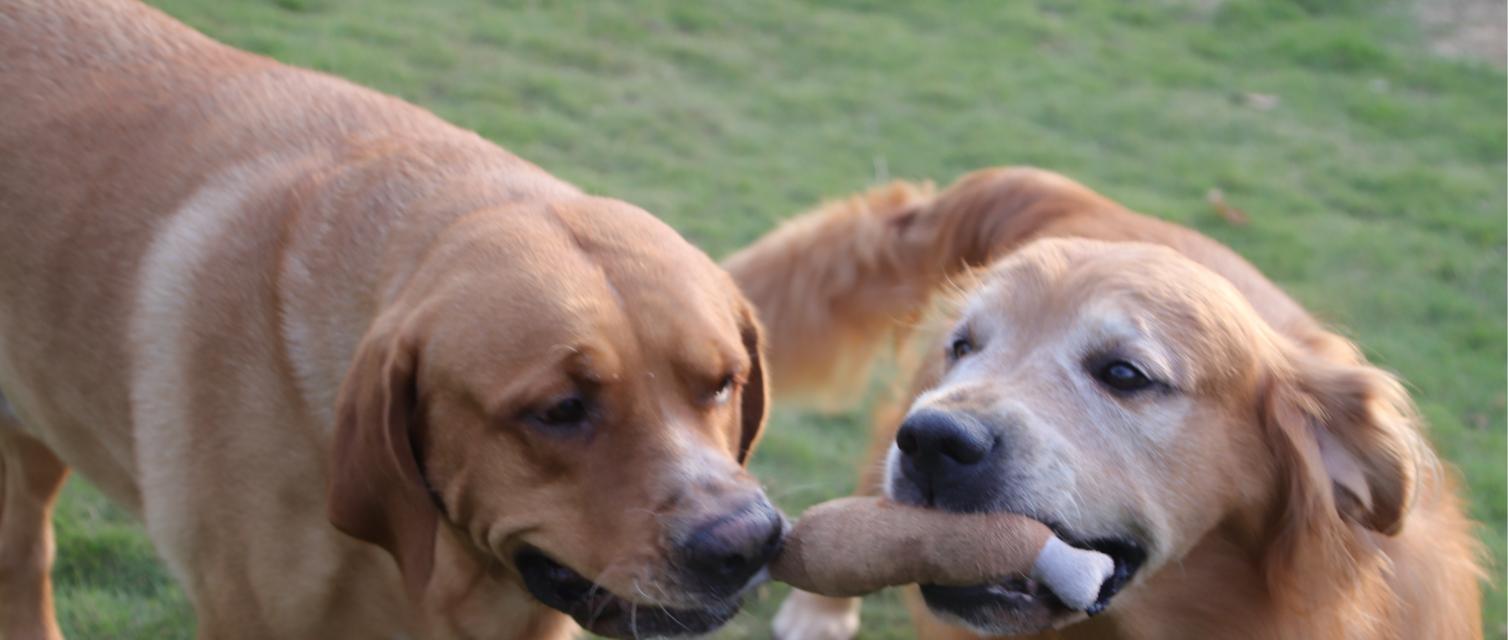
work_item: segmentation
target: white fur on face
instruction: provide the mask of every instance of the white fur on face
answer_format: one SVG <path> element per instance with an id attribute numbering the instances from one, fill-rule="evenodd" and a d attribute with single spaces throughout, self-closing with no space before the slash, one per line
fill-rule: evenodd
<path id="1" fill-rule="evenodd" d="M 999 507 L 1057 521 L 1084 536 L 1123 534 L 1127 513 L 1136 512 L 1138 529 L 1167 531 L 1166 477 L 1190 434 L 1195 399 L 1182 391 L 1191 387 L 1195 374 L 1173 328 L 1161 325 L 1161 319 L 1152 311 L 1115 296 L 1088 296 L 1073 305 L 1044 303 L 1039 289 L 1022 288 L 1009 279 L 996 279 L 972 295 L 955 331 L 945 336 L 968 335 L 974 339 L 975 350 L 948 368 L 937 385 L 918 395 L 909 410 L 966 411 L 991 424 L 1019 447 L 998 478 Z M 1153 379 L 1167 383 L 1172 390 L 1153 389 L 1130 398 L 1116 395 L 1094 377 L 1094 361 L 1107 355 L 1130 362 Z M 895 497 L 902 454 L 892 442 L 885 457 L 884 494 Z M 1062 315 L 1046 320 L 1038 315 L 1050 307 Z"/>
<path id="2" fill-rule="evenodd" d="M 1081 420 L 1099 427 L 1098 431 L 1119 446 L 1135 448 L 1142 453 L 1155 454 L 1182 434 L 1189 405 L 1186 397 L 1176 391 L 1187 386 L 1187 375 L 1183 372 L 1173 351 L 1158 339 L 1156 330 L 1146 319 L 1139 319 L 1121 310 L 1112 307 L 1086 310 L 1051 350 L 1057 367 L 1065 373 L 1065 379 L 1071 382 L 1075 408 L 1082 411 Z M 1082 358 L 1095 352 L 1114 352 L 1152 378 L 1173 385 L 1175 392 L 1129 406 L 1115 399 L 1085 369 Z"/>

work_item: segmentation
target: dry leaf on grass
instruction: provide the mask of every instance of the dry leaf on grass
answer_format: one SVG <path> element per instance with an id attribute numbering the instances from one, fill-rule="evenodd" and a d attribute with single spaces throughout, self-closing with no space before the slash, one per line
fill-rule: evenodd
<path id="1" fill-rule="evenodd" d="M 1226 201 L 1223 191 L 1218 188 L 1212 188 L 1207 191 L 1206 200 L 1227 222 L 1239 226 L 1246 226 L 1249 222 L 1249 217 L 1245 212 Z"/>

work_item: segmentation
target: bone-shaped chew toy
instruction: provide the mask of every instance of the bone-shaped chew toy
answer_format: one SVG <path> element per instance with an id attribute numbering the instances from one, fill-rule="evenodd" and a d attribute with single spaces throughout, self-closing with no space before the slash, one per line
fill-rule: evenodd
<path id="1" fill-rule="evenodd" d="M 804 512 L 786 539 L 782 550 L 770 566 L 771 577 L 806 591 L 837 597 L 859 596 L 891 586 L 918 583 L 958 586 L 988 584 L 1009 576 L 1025 575 L 1042 583 L 1068 607 L 1080 611 L 1088 609 L 1096 602 L 1101 585 L 1114 571 L 1113 561 L 1103 553 L 1075 548 L 1059 540 L 1046 525 L 1025 516 L 1004 513 L 962 514 L 914 507 L 879 498 L 850 497 L 819 504 Z"/>

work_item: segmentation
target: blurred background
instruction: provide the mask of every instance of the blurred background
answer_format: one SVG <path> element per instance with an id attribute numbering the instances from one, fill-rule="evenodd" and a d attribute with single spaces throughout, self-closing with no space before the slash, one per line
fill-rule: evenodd
<path id="1" fill-rule="evenodd" d="M 1505 479 L 1505 259 L 1505 4 L 1500 0 L 1100 0 L 938 2 L 726 0 L 572 3 L 441 0 L 152 0 L 155 5 L 219 40 L 287 62 L 334 73 L 422 105 L 589 190 L 626 199 L 658 214 L 715 257 L 725 256 L 782 220 L 821 202 L 894 177 L 947 181 L 989 164 L 1035 164 L 1065 173 L 1137 210 L 1191 225 L 1237 249 L 1316 313 L 1359 341 L 1372 359 L 1408 379 L 1442 454 L 1464 474 L 1496 578 L 1483 613 L 1489 638 L 1508 638 L 1504 615 Z M 61 623 L 72 638 L 164 639 L 192 637 L 192 613 L 131 519 L 75 478 L 58 509 L 56 582 Z M 753 465 L 788 512 L 850 491 L 868 441 L 865 407 L 887 388 L 881 380 L 847 406 L 821 413 L 779 409 Z M 763 638 L 784 588 L 770 586 L 717 638 Z M 911 637 L 897 598 L 889 593 L 866 603 L 864 638 Z"/>

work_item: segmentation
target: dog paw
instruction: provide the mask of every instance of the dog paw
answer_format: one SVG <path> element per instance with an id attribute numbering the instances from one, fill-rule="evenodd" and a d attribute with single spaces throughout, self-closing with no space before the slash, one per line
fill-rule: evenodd
<path id="1" fill-rule="evenodd" d="M 860 598 L 832 598 L 794 589 L 782 604 L 772 623 L 773 635 L 776 640 L 849 640 L 855 637 L 860 625 Z"/>

